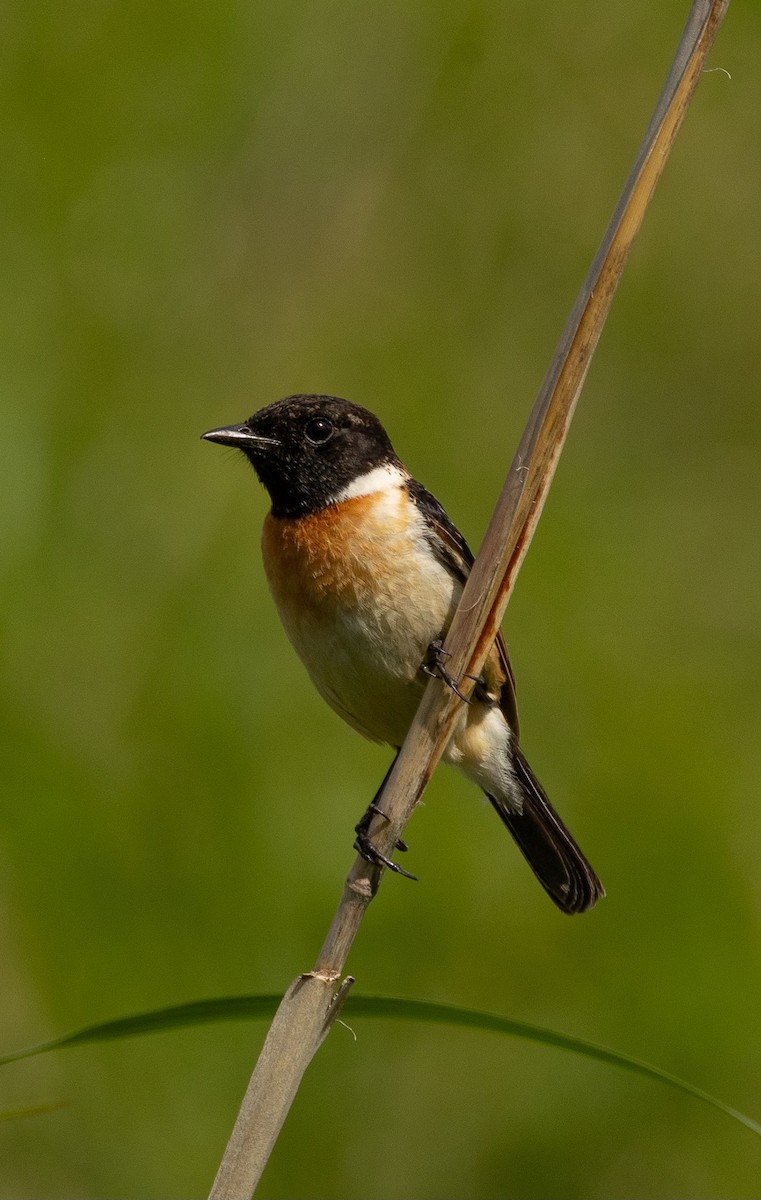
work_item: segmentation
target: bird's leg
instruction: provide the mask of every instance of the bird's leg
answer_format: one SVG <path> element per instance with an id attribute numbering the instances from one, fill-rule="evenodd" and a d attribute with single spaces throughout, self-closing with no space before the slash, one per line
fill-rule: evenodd
<path id="1" fill-rule="evenodd" d="M 392 860 L 380 853 L 370 840 L 368 831 L 373 819 L 377 815 L 388 821 L 388 817 L 377 804 L 399 754 L 398 750 L 376 794 L 355 828 L 356 837 L 353 848 L 367 861 L 377 865 L 385 866 L 397 873 L 411 879 L 417 878 L 402 868 Z M 408 851 L 408 845 L 400 839 L 396 843 L 396 849 L 400 851 Z"/>
<path id="2" fill-rule="evenodd" d="M 443 648 L 443 643 L 440 638 L 433 641 L 430 645 L 421 666 L 422 671 L 429 676 L 441 679 L 464 703 L 470 703 L 469 698 L 462 693 L 457 682 L 452 675 L 448 673 L 444 665 L 444 659 L 451 656 Z"/>

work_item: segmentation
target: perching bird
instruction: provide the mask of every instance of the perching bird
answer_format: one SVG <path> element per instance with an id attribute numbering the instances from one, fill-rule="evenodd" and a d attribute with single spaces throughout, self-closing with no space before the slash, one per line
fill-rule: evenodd
<path id="1" fill-rule="evenodd" d="M 245 454 L 272 499 L 262 534 L 264 568 L 285 631 L 322 697 L 352 727 L 369 739 L 400 748 L 419 704 L 436 650 L 447 633 L 474 556 L 438 501 L 405 470 L 379 420 L 368 410 L 333 396 L 296 394 L 262 409 L 244 423 L 215 429 L 203 435 L 208 440 L 237 448 Z M 520 749 L 514 680 L 504 640 L 498 636 L 468 703 L 462 705 L 443 759 L 483 789 L 554 903 L 565 913 L 583 912 L 605 894 L 599 879 L 549 801 Z M 372 859 L 372 847 L 361 833 L 358 849 Z"/>

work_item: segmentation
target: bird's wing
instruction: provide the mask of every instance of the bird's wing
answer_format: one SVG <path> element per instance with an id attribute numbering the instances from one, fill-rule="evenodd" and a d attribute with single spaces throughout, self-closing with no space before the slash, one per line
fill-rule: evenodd
<path id="1" fill-rule="evenodd" d="M 409 493 L 426 521 L 429 544 L 441 563 L 464 585 L 474 561 L 474 556 L 464 537 L 452 522 L 439 501 L 418 481 L 411 478 L 406 482 Z M 500 706 L 516 739 L 519 734 L 519 724 L 516 697 L 515 681 L 506 645 L 501 631 L 495 640 L 494 647 L 487 660 L 487 667 L 494 667 L 499 689 Z"/>

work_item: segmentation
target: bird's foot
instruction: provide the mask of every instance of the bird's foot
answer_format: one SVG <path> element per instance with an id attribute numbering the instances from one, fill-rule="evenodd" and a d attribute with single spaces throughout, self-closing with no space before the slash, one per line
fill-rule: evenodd
<path id="1" fill-rule="evenodd" d="M 355 828 L 356 837 L 354 843 L 354 849 L 367 861 L 374 865 L 386 867 L 407 878 L 415 880 L 418 878 L 404 869 L 377 849 L 371 841 L 368 833 L 371 822 L 376 815 L 388 820 L 387 815 L 372 801 L 365 813 Z M 400 838 L 395 845 L 396 849 L 403 852 L 408 851 L 408 845 Z"/>
<path id="2" fill-rule="evenodd" d="M 442 639 L 436 639 L 431 643 L 421 666 L 422 671 L 429 676 L 440 679 L 465 703 L 470 703 L 469 698 L 464 695 L 460 689 L 457 681 L 446 669 L 443 661 L 451 655 L 443 649 Z"/>

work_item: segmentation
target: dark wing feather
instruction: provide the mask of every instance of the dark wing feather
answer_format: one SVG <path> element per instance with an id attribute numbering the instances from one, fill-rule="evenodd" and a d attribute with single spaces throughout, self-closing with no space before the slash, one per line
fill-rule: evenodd
<path id="1" fill-rule="evenodd" d="M 429 545 L 442 564 L 464 585 L 474 561 L 474 556 L 464 537 L 453 523 L 439 501 L 417 480 L 410 478 L 407 482 L 407 490 L 426 521 Z M 500 705 L 516 740 L 519 734 L 519 726 L 514 675 L 503 636 L 500 631 L 495 641 L 495 647 L 504 680 L 501 686 Z"/>
<path id="2" fill-rule="evenodd" d="M 596 874 L 550 802 L 518 746 L 518 722 L 514 679 L 505 643 L 500 632 L 495 642 L 501 683 L 500 705 L 514 735 L 512 746 L 512 765 L 523 800 L 521 811 L 516 811 L 502 800 L 487 793 L 488 798 L 511 833 L 542 885 L 558 907 L 567 914 L 580 913 L 593 906 L 605 892 Z M 467 543 L 434 496 L 415 480 L 410 479 L 407 484 L 410 495 L 425 518 L 430 546 L 443 565 L 464 584 L 475 559 Z"/>
<path id="3" fill-rule="evenodd" d="M 583 913 L 606 894 L 596 873 L 551 803 L 519 747 L 514 745 L 512 762 L 515 778 L 522 795 L 522 806 L 520 812 L 510 808 L 500 799 L 488 793 L 488 798 L 517 843 L 536 876 L 556 905 L 567 914 Z"/>
<path id="4" fill-rule="evenodd" d="M 411 477 L 407 482 L 408 493 L 425 520 L 428 528 L 428 541 L 433 551 L 440 560 L 460 582 L 464 583 L 468 576 L 474 560 L 474 556 L 463 536 L 451 521 L 441 504 L 424 486 Z"/>

